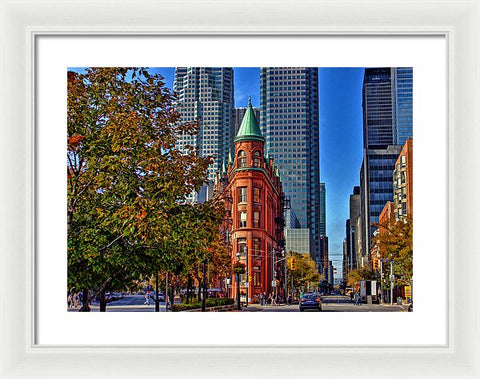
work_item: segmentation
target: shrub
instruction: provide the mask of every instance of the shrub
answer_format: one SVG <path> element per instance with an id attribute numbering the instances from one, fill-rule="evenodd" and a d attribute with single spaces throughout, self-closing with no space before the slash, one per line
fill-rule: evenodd
<path id="1" fill-rule="evenodd" d="M 210 307 L 228 305 L 234 304 L 234 299 L 228 298 L 210 298 L 206 300 L 206 307 Z M 175 304 L 171 307 L 173 312 L 177 312 L 195 309 L 203 307 L 202 306 L 202 302 L 197 302 L 186 304 L 187 303 Z"/>

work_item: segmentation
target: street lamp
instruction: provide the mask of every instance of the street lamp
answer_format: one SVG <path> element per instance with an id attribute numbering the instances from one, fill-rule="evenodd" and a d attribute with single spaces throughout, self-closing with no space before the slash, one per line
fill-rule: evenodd
<path id="1" fill-rule="evenodd" d="M 276 251 L 273 247 L 272 252 L 272 292 L 274 297 L 276 297 L 276 278 L 275 261 Z"/>
<path id="2" fill-rule="evenodd" d="M 248 307 L 249 291 L 249 271 L 248 252 L 248 247 L 246 246 L 245 245 L 244 250 L 246 257 L 246 307 Z"/>
<path id="3" fill-rule="evenodd" d="M 236 272 L 237 293 L 237 309 L 239 310 L 241 309 L 240 302 L 240 276 L 239 272 Z M 236 255 L 237 259 L 237 263 L 239 263 L 240 254 L 241 255 L 239 251 Z"/>
<path id="4" fill-rule="evenodd" d="M 286 304 L 288 295 L 287 276 L 287 258 L 285 250 L 282 250 L 281 252 L 282 258 L 284 261 L 284 277 L 283 286 L 284 294 L 283 292 L 284 297 L 284 301 Z"/>

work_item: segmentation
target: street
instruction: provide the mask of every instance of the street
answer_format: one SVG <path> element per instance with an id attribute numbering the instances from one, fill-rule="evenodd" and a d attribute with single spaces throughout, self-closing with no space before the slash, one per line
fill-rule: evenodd
<path id="1" fill-rule="evenodd" d="M 338 295 L 330 295 L 326 296 L 322 296 L 322 312 L 406 312 L 409 305 L 367 304 L 355 305 L 348 296 Z M 154 312 L 155 308 L 154 301 L 150 299 L 150 305 L 144 305 L 145 299 L 144 295 L 130 295 L 107 304 L 106 312 Z M 258 304 L 249 304 L 248 307 L 242 307 L 242 312 L 300 312 L 298 304 L 287 305 L 281 304 L 276 306 L 266 305 L 262 306 Z M 97 302 L 91 305 L 92 312 L 99 312 L 99 306 Z M 165 302 L 160 302 L 160 312 L 165 312 Z M 78 309 L 67 309 L 71 312 L 78 311 Z M 305 312 L 317 312 L 314 310 L 305 310 Z"/>
<path id="2" fill-rule="evenodd" d="M 322 312 L 406 312 L 409 307 L 406 305 L 373 304 L 367 304 L 355 305 L 348 296 L 338 295 L 329 295 L 327 296 L 322 296 Z M 242 311 L 247 312 L 254 312 L 258 311 L 267 312 L 300 312 L 298 304 L 271 306 L 270 305 L 264 306 L 257 304 L 253 304 L 243 308 Z M 314 310 L 305 310 L 305 312 L 318 312 Z"/>
<path id="3" fill-rule="evenodd" d="M 145 295 L 128 295 L 121 299 L 108 303 L 106 308 L 106 312 L 155 312 L 155 305 L 154 301 L 150 298 L 150 305 L 144 305 L 145 299 Z M 94 303 L 90 305 L 92 312 L 99 312 L 99 303 Z M 163 312 L 165 311 L 165 302 L 160 302 L 160 311 Z M 68 311 L 78 311 L 78 309 L 68 309 Z"/>

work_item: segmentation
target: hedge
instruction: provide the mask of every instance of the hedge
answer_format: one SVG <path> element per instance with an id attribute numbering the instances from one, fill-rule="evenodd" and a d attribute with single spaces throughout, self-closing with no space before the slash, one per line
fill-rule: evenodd
<path id="1" fill-rule="evenodd" d="M 234 299 L 228 298 L 210 298 L 206 300 L 206 307 L 213 307 L 217 306 L 230 305 L 234 304 Z M 197 302 L 186 304 L 188 303 L 174 304 L 172 307 L 172 311 L 176 312 L 190 310 L 200 308 L 202 307 L 202 302 Z"/>

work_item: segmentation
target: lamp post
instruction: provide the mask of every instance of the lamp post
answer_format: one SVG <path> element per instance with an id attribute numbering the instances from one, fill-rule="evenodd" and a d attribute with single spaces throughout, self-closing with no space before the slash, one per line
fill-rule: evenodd
<path id="1" fill-rule="evenodd" d="M 237 310 L 239 310 L 241 309 L 240 302 L 240 275 L 237 271 L 236 273 L 236 277 L 237 291 L 236 298 L 237 296 Z M 239 262 L 240 255 L 239 251 L 236 255 L 237 258 L 237 262 Z"/>
<path id="2" fill-rule="evenodd" d="M 393 288 L 394 282 L 393 265 L 393 260 L 391 260 L 390 263 L 390 302 L 392 306 L 393 304 Z"/>
<path id="3" fill-rule="evenodd" d="M 245 245 L 244 250 L 246 257 L 246 307 L 248 307 L 249 291 L 249 271 L 248 252 L 248 247 L 246 246 Z"/>
<path id="4" fill-rule="evenodd" d="M 284 260 L 284 301 L 286 304 L 288 295 L 287 274 L 287 258 L 285 250 L 282 250 L 282 257 Z"/>
<path id="5" fill-rule="evenodd" d="M 275 262 L 276 250 L 274 249 L 272 249 L 272 291 L 274 298 L 276 295 L 276 279 Z"/>
<path id="6" fill-rule="evenodd" d="M 383 284 L 383 261 L 384 260 L 380 259 L 380 301 L 383 305 L 384 301 Z"/>

